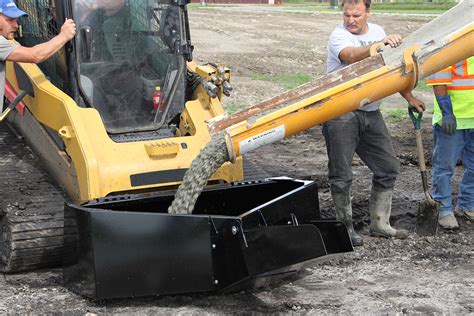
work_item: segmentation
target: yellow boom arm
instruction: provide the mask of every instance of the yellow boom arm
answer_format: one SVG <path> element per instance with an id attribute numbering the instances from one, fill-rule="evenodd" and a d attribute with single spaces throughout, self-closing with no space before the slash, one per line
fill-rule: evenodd
<path id="1" fill-rule="evenodd" d="M 403 45 L 398 48 L 377 54 L 377 46 L 373 47 L 374 56 L 366 59 L 261 103 L 220 121 L 211 122 L 210 129 L 213 133 L 225 130 L 228 153 L 231 161 L 251 150 L 276 141 L 359 108 L 369 103 L 399 92 L 412 90 L 418 81 L 474 54 L 474 25 L 472 21 L 474 0 L 469 0 L 463 2 L 423 27 L 405 40 Z"/>

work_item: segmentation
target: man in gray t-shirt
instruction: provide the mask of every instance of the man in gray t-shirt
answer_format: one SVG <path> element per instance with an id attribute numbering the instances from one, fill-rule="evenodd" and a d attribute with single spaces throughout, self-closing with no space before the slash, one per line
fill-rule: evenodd
<path id="1" fill-rule="evenodd" d="M 58 51 L 69 41 L 75 36 L 76 28 L 74 21 L 68 18 L 61 28 L 60 33 L 49 41 L 32 47 L 25 47 L 13 44 L 10 40 L 12 40 L 18 28 L 18 24 L 17 19 L 22 16 L 27 16 L 26 13 L 18 8 L 13 0 L 0 0 L 0 85 L 0 110 L 3 106 L 5 81 L 5 61 L 32 63 L 39 63 L 50 57 Z"/>
<path id="2" fill-rule="evenodd" d="M 369 205 L 371 220 L 370 232 L 372 236 L 403 238 L 407 237 L 408 232 L 404 230 L 397 230 L 391 227 L 389 223 L 391 208 L 392 193 L 399 170 L 399 164 L 394 152 L 386 125 L 379 110 L 380 100 L 369 104 L 359 109 L 327 122 L 323 124 L 323 133 L 325 138 L 328 156 L 329 182 L 337 219 L 343 221 L 347 228 L 354 246 L 362 245 L 362 238 L 354 231 L 352 221 L 351 194 L 351 187 L 353 174 L 351 165 L 355 152 L 363 160 L 373 173 L 372 182 L 372 190 Z M 400 46 L 402 39 L 399 34 L 387 35 L 380 26 L 367 22 L 370 15 L 370 6 L 371 0 L 343 0 L 341 5 L 343 13 L 343 25 L 337 26 L 330 36 L 328 44 L 328 52 L 327 73 L 336 71 L 350 64 L 357 62 L 370 56 L 370 47 L 377 42 L 394 47 Z M 425 105 L 409 92 L 402 92 L 402 96 L 419 111 L 424 111 Z"/>
<path id="3" fill-rule="evenodd" d="M 5 61 L 10 54 L 16 47 L 17 46 L 13 44 L 2 36 L 0 36 L 0 99 L 1 105 L 0 109 L 3 108 L 4 93 L 5 81 Z"/>

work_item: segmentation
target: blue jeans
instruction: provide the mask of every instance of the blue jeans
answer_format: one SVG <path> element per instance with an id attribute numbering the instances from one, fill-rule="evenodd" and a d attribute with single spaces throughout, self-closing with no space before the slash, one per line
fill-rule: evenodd
<path id="1" fill-rule="evenodd" d="M 353 178 L 352 169 L 352 162 L 355 152 L 360 157 L 373 173 L 372 182 L 372 186 L 380 191 L 389 190 L 393 190 L 396 178 L 399 172 L 399 163 L 396 157 L 386 125 L 379 110 L 369 112 L 357 110 L 345 114 L 335 119 L 329 121 L 323 124 L 323 134 L 325 138 L 327 151 L 329 160 L 328 165 L 329 180 L 332 193 L 349 193 Z"/>
<path id="2" fill-rule="evenodd" d="M 432 178 L 433 188 L 432 193 L 433 199 L 441 203 L 440 216 L 442 217 L 453 211 L 452 198 L 452 177 L 455 171 L 455 167 L 458 160 L 461 159 L 464 167 L 464 172 L 459 190 L 457 207 L 466 211 L 474 209 L 474 129 L 457 130 L 455 134 L 450 136 L 446 135 L 439 126 L 435 125 L 433 129 L 434 143 L 433 147 Z"/>

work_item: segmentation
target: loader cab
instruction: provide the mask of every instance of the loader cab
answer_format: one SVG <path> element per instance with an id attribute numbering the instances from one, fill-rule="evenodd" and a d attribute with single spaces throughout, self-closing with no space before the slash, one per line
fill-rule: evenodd
<path id="1" fill-rule="evenodd" d="M 73 17 L 77 26 L 77 34 L 73 41 L 50 61 L 39 66 L 47 77 L 59 88 L 71 96 L 79 106 L 95 108 L 99 113 L 106 129 L 111 137 L 117 141 L 129 141 L 130 137 L 138 139 L 159 137 L 160 132 L 164 138 L 172 135 L 185 102 L 185 88 L 186 60 L 191 60 L 192 45 L 190 45 L 186 1 L 156 0 L 19 0 L 18 4 L 29 13 L 29 17 L 23 20 L 23 34 L 19 42 L 33 45 L 32 40 L 46 33 L 45 41 L 57 34 L 64 18 Z"/>

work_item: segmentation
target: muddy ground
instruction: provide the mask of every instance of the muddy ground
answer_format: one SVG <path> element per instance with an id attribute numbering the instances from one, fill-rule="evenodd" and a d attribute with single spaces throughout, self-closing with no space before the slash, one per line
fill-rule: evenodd
<path id="1" fill-rule="evenodd" d="M 373 238 L 368 235 L 368 198 L 370 190 L 370 173 L 360 160 L 356 158 L 354 165 L 353 203 L 357 229 L 363 234 L 365 245 L 358 248 L 352 253 L 307 270 L 290 283 L 249 292 L 215 296 L 191 295 L 126 299 L 107 301 L 90 301 L 63 288 L 60 268 L 20 274 L 0 276 L 0 313 L 61 313 L 82 315 L 87 313 L 150 314 L 160 313 L 179 314 L 212 313 L 257 313 L 394 314 L 474 314 L 473 224 L 462 221 L 460 230 L 453 233 L 441 231 L 437 237 L 419 237 L 413 234 L 406 240 L 392 240 Z M 238 9 L 226 10 L 190 10 L 191 28 L 197 63 L 226 62 L 233 72 L 234 95 L 224 100 L 228 108 L 250 105 L 284 91 L 282 87 L 273 82 L 252 80 L 253 74 L 306 73 L 314 77 L 324 73 L 327 40 L 331 30 L 342 20 L 338 14 L 303 13 L 284 13 L 280 10 L 252 12 Z M 319 182 L 321 210 L 329 217 L 332 213 L 326 174 L 326 154 L 320 127 L 315 127 L 298 135 L 250 153 L 247 157 L 271 176 L 285 175 L 302 179 L 311 179 Z M 407 119 L 388 119 L 395 148 L 401 163 L 401 174 L 397 182 L 393 208 L 393 225 L 413 230 L 418 201 L 424 199 L 418 170 L 412 123 Z M 425 23 L 433 17 L 387 15 L 374 14 L 371 20 L 384 26 L 388 33 L 396 32 L 406 35 Z M 431 132 L 428 118 L 424 120 L 423 135 L 428 165 L 431 160 Z M 385 101 L 384 110 L 387 114 L 395 108 L 406 108 L 400 96 L 392 96 Z M 426 90 L 416 93 L 431 106 L 431 93 Z M 463 170 L 459 167 L 457 178 Z"/>

